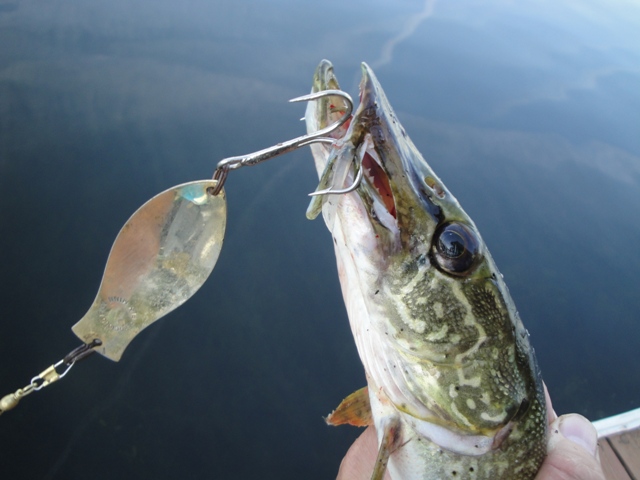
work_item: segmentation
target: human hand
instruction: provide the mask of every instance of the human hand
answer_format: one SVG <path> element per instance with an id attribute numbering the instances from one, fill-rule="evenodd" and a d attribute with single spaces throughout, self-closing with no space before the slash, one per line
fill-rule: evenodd
<path id="1" fill-rule="evenodd" d="M 549 438 L 546 458 L 537 475 L 535 480 L 606 480 L 599 460 L 597 432 L 589 420 L 579 414 L 566 414 L 558 417 L 553 409 L 546 385 L 544 386 L 549 425 Z"/>
<path id="2" fill-rule="evenodd" d="M 583 416 L 576 414 L 569 414 L 558 417 L 552 407 L 551 401 L 545 386 L 547 405 L 549 428 L 548 454 L 535 480 L 605 480 L 600 463 L 597 445 L 597 432 L 591 423 Z M 370 426 L 360 436 L 350 448 L 340 466 L 337 480 L 370 480 L 377 453 L 377 439 L 374 427 Z M 383 480 L 391 480 L 388 472 Z"/>

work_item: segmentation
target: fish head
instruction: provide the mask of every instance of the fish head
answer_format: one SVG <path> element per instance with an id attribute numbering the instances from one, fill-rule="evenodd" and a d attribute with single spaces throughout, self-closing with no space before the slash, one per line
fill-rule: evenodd
<path id="1" fill-rule="evenodd" d="M 363 64 L 360 88 L 360 103 L 352 119 L 335 132 L 336 142 L 330 147 L 323 145 L 314 146 L 321 154 L 315 155 L 318 171 L 322 170 L 320 188 L 329 186 L 343 188 L 345 166 L 363 169 L 362 180 L 351 196 L 357 206 L 361 235 L 350 235 L 349 243 L 357 242 L 369 252 L 369 259 L 376 262 L 376 270 L 380 276 L 385 276 L 389 269 L 401 265 L 410 269 L 412 263 L 423 268 L 432 268 L 443 275 L 461 278 L 492 276 L 493 272 L 484 255 L 483 243 L 473 222 L 419 152 L 398 120 L 376 76 L 367 64 Z M 344 99 L 337 96 L 330 96 L 321 101 L 310 103 L 306 116 L 309 132 L 316 131 L 336 121 L 345 110 Z M 313 91 L 340 89 L 332 65 L 325 59 L 315 71 Z M 308 216 L 313 217 L 319 213 L 322 203 L 330 213 L 340 199 L 334 197 L 333 202 L 317 197 L 310 204 Z"/>

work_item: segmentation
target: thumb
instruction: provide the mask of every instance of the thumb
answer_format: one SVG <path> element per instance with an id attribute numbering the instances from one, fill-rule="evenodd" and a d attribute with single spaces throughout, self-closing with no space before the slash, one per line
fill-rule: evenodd
<path id="1" fill-rule="evenodd" d="M 535 480 L 605 480 L 600 463 L 598 452 L 597 433 L 593 425 L 583 416 L 576 414 L 568 414 L 557 418 L 549 427 L 550 436 L 547 456 Z"/>

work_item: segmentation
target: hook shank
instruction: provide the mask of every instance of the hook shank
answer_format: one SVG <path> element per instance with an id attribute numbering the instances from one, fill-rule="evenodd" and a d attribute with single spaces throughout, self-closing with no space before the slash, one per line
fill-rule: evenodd
<path id="1" fill-rule="evenodd" d="M 333 143 L 335 139 L 326 136 L 339 128 L 343 125 L 350 119 L 353 109 L 353 102 L 351 98 L 347 93 L 340 90 L 324 90 L 299 97 L 289 100 L 293 102 L 312 101 L 327 96 L 340 96 L 345 100 L 346 106 L 344 114 L 335 122 L 311 134 L 307 134 L 249 154 L 226 158 L 219 162 L 213 177 L 218 182 L 211 194 L 216 195 L 220 192 L 230 170 L 234 170 L 244 166 L 253 166 L 275 157 L 292 151 L 304 146 L 314 143 Z"/>

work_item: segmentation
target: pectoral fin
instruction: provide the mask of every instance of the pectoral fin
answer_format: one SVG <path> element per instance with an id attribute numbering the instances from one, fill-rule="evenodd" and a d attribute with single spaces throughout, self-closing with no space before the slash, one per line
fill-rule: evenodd
<path id="1" fill-rule="evenodd" d="M 399 447 L 400 437 L 400 425 L 397 419 L 387 418 L 383 428 L 383 436 L 380 445 L 373 473 L 370 480 L 383 480 L 386 471 L 389 458 L 391 454 Z"/>
<path id="2" fill-rule="evenodd" d="M 327 424 L 335 426 L 346 424 L 361 427 L 372 425 L 373 423 L 368 391 L 368 387 L 365 386 L 346 397 L 332 413 L 327 416 L 325 420 Z"/>

